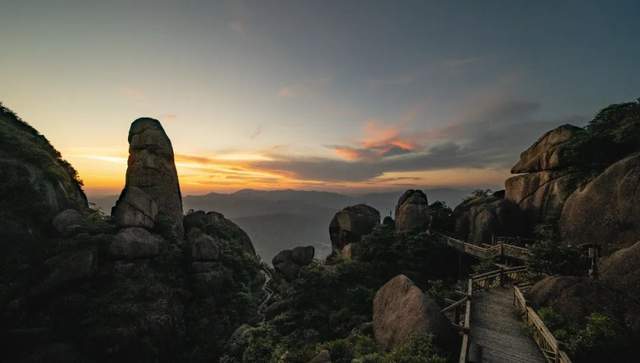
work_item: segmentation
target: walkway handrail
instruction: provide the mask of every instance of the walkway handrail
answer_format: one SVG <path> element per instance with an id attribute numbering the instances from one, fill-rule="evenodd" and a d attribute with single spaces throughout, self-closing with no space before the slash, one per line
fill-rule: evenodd
<path id="1" fill-rule="evenodd" d="M 465 310 L 465 317 L 463 327 L 463 333 L 460 352 L 459 363 L 466 363 L 468 360 L 469 349 L 470 343 L 470 333 L 471 301 L 471 297 L 473 293 L 473 279 L 468 279 L 467 295 L 466 299 Z"/>
<path id="2" fill-rule="evenodd" d="M 451 247 L 464 253 L 480 258 L 489 258 L 503 256 L 525 261 L 529 258 L 529 249 L 522 247 L 505 243 L 499 243 L 486 247 L 480 245 L 468 243 L 441 233 L 436 233 L 445 240 L 446 244 Z"/>
<path id="3" fill-rule="evenodd" d="M 543 321 L 534 309 L 529 306 L 521 289 L 516 285 L 514 285 L 514 304 L 519 311 L 523 315 L 523 319 L 527 325 L 533 328 L 532 337 L 542 352 L 548 362 L 561 363 L 572 363 L 566 352 L 560 349 L 558 341 L 549 330 Z"/>

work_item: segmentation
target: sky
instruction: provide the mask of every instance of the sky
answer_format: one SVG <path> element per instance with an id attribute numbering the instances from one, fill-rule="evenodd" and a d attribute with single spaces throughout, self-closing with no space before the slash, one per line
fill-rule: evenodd
<path id="1" fill-rule="evenodd" d="M 183 194 L 230 192 L 245 188 L 268 189 L 288 188 L 343 191 L 397 190 L 410 187 L 501 188 L 518 156 L 545 131 L 565 123 L 585 125 L 601 107 L 640 98 L 640 41 L 640 2 L 636 1 L 218 1 L 14 1 L 0 0 L 0 101 L 45 135 L 78 170 L 89 195 L 116 194 L 123 188 L 128 146 L 127 135 L 130 122 L 141 116 L 159 118 L 172 141 Z"/>

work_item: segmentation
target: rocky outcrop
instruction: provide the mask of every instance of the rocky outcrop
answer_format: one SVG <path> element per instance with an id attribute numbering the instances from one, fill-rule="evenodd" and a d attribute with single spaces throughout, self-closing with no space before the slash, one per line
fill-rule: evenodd
<path id="1" fill-rule="evenodd" d="M 440 308 L 435 301 L 426 295 L 408 278 L 404 275 L 398 275 L 389 281 L 377 291 L 373 304 L 373 327 L 375 339 L 380 346 L 387 350 L 392 349 L 407 342 L 412 335 L 421 334 L 433 334 L 434 340 L 439 346 L 454 346 L 457 339 L 450 323 L 444 315 L 440 312 Z"/>
<path id="2" fill-rule="evenodd" d="M 347 207 L 336 213 L 330 223 L 329 230 L 333 251 L 339 253 L 349 243 L 359 242 L 363 236 L 368 234 L 372 231 L 374 227 L 380 223 L 380 214 L 376 209 L 364 204 L 359 204 L 353 206 Z"/>
<path id="3" fill-rule="evenodd" d="M 85 228 L 85 219 L 81 213 L 74 209 L 66 209 L 55 216 L 52 221 L 52 225 L 59 234 L 63 236 L 70 236 L 78 233 Z"/>
<path id="4" fill-rule="evenodd" d="M 638 186 L 640 182 L 640 154 L 633 154 L 611 165 L 583 188 L 573 193 L 567 200 L 562 211 L 560 222 L 560 231 L 565 242 L 574 244 L 587 243 L 594 243 L 602 246 L 605 254 L 618 248 L 630 245 L 640 239 L 640 190 Z"/>
<path id="5" fill-rule="evenodd" d="M 315 251 L 313 246 L 307 246 L 305 247 L 297 247 L 291 250 L 284 250 L 280 252 L 272 259 L 272 263 L 276 271 L 282 275 L 288 281 L 293 281 L 298 275 L 301 268 L 312 263 Z"/>
<path id="6" fill-rule="evenodd" d="M 529 228 L 539 223 L 555 223 L 559 217 L 564 203 L 575 189 L 579 180 L 579 174 L 573 172 L 563 171 L 540 171 L 540 172 L 518 175 L 507 179 L 505 183 L 506 189 L 506 199 L 516 204 L 523 212 Z"/>
<path id="7" fill-rule="evenodd" d="M 454 209 L 453 216 L 455 223 L 455 234 L 460 238 L 472 243 L 486 243 L 491 241 L 493 236 L 506 236 L 521 235 L 525 233 L 525 227 L 524 218 L 521 211 L 517 205 L 510 201 L 503 198 L 503 193 L 497 192 L 492 195 L 486 196 L 477 196 L 466 200 Z"/>
<path id="8" fill-rule="evenodd" d="M 585 130 L 571 125 L 563 125 L 546 133 L 535 143 L 521 154 L 520 159 L 510 171 L 515 174 L 526 173 L 508 178 L 505 184 L 506 199 L 518 205 L 524 213 L 529 231 L 537 224 L 555 224 L 560 215 L 564 202 L 575 189 L 580 179 L 580 174 L 569 168 L 574 160 L 574 147 L 571 141 Z"/>
<path id="9" fill-rule="evenodd" d="M 159 121 L 149 118 L 139 118 L 132 123 L 129 132 L 129 156 L 125 187 L 112 213 L 121 226 L 130 226 L 133 222 L 137 226 L 146 226 L 155 220 L 156 228 L 169 238 L 174 240 L 183 238 L 183 215 L 181 194 L 174 159 L 173 149 L 170 141 Z M 133 188 L 138 190 L 128 190 Z"/>
<path id="10" fill-rule="evenodd" d="M 631 297 L 640 302 L 640 242 L 637 242 L 631 246 L 621 249 L 604 258 L 600 264 L 600 272 L 601 280 L 605 282 L 610 286 L 622 291 L 629 293 Z"/>
<path id="11" fill-rule="evenodd" d="M 395 209 L 395 226 L 397 231 L 401 233 L 416 231 L 426 231 L 429 227 L 431 218 L 430 215 L 427 197 L 425 193 L 419 190 L 407 190 L 400 198 Z"/>
<path id="12" fill-rule="evenodd" d="M 196 228 L 217 240 L 233 246 L 254 257 L 256 256 L 254 247 L 247 233 L 230 220 L 224 217 L 221 213 L 213 212 L 196 211 L 184 216 L 184 223 L 185 229 L 189 234 L 192 229 Z"/>
<path id="13" fill-rule="evenodd" d="M 61 158 L 61 154 L 52 146 L 46 138 L 8 109 L 0 105 L 0 181 L 0 251 L 0 255 L 10 259 L 3 245 L 5 242 L 14 245 L 24 244 L 29 240 L 38 238 L 47 233 L 52 219 L 63 210 L 72 209 L 83 214 L 88 207 L 87 199 L 81 188 L 81 183 L 74 168 L 67 162 Z M 15 247 L 5 246 L 14 250 Z"/>
<path id="14" fill-rule="evenodd" d="M 611 282 L 613 278 L 622 277 L 616 274 L 621 271 L 610 270 L 607 277 L 601 281 L 591 279 L 587 277 L 565 276 L 548 276 L 533 285 L 529 293 L 529 300 L 535 308 L 550 307 L 567 321 L 580 322 L 594 312 L 603 313 L 611 317 L 622 317 L 621 322 L 636 333 L 640 333 L 640 303 L 633 296 L 629 294 L 629 290 L 622 290 L 612 287 Z M 630 290 L 637 292 L 637 280 L 635 285 Z M 612 285 L 616 287 L 622 287 L 626 285 L 624 281 L 619 285 Z M 635 278 L 631 277 L 627 282 L 631 282 Z"/>
<path id="15" fill-rule="evenodd" d="M 582 128 L 567 124 L 561 126 L 549 131 L 542 136 L 530 147 L 520 154 L 520 160 L 516 163 L 510 171 L 514 174 L 554 170 L 570 166 L 572 161 L 569 155 L 571 147 L 568 142 L 577 135 L 585 131 Z"/>
<path id="16" fill-rule="evenodd" d="M 112 257 L 116 259 L 127 259 L 150 258 L 157 256 L 166 248 L 166 242 L 161 236 L 153 234 L 143 228 L 137 227 L 124 228 L 118 232 L 109 248 L 109 252 Z"/>
<path id="17" fill-rule="evenodd" d="M 61 159 L 45 138 L 13 116 L 8 120 L 3 110 L 0 115 L 0 276 L 0 319 L 4 360 L 20 362 L 53 361 L 218 361 L 222 354 L 221 347 L 236 327 L 258 317 L 255 306 L 262 297 L 264 278 L 249 238 L 241 229 L 218 213 L 198 213 L 184 220 L 190 227 L 187 242 L 178 245 L 175 241 L 184 239 L 180 196 L 170 143 L 158 122 L 144 118 L 133 123 L 130 134 L 130 155 L 126 186 L 111 219 L 89 210 L 73 168 Z M 306 261 L 309 253 L 303 251 L 296 253 L 296 260 Z"/>
<path id="18" fill-rule="evenodd" d="M 138 187 L 130 186 L 124 189 L 111 213 L 112 218 L 118 226 L 127 227 L 141 227 L 153 229 L 158 221 L 158 204 L 148 194 Z"/>

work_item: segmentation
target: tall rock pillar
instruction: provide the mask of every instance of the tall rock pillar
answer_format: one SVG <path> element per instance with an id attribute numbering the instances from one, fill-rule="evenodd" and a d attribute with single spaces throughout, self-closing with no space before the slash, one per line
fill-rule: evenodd
<path id="1" fill-rule="evenodd" d="M 182 239 L 184 235 L 182 201 L 172 145 L 162 126 L 158 120 L 147 118 L 139 118 L 132 123 L 129 132 L 128 140 L 130 145 L 125 187 L 112 212 L 114 218 L 117 224 L 123 227 L 136 226 L 157 230 L 168 238 L 177 239 Z"/>

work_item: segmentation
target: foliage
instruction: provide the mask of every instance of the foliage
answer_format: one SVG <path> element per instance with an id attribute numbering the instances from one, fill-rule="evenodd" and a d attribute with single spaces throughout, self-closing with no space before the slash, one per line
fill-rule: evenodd
<path id="1" fill-rule="evenodd" d="M 453 212 L 451 208 L 447 206 L 446 202 L 440 201 L 436 201 L 429 205 L 432 220 L 431 223 L 431 229 L 447 233 L 445 232 L 453 233 L 455 226 L 455 220 L 453 217 Z"/>
<path id="2" fill-rule="evenodd" d="M 548 240 L 544 240 L 536 243 L 530 246 L 530 257 L 527 263 L 529 270 L 534 273 L 541 274 L 545 274 L 580 275 L 586 273 L 585 262 L 581 256 L 580 252 L 577 248 L 564 245 L 559 242 Z"/>
<path id="3" fill-rule="evenodd" d="M 543 307 L 538 310 L 538 314 L 555 336 L 562 343 L 562 347 L 576 362 L 625 361 L 632 357 L 631 339 L 623 324 L 612 316 L 598 312 L 593 312 L 582 321 L 571 321 L 549 307 Z"/>
<path id="4" fill-rule="evenodd" d="M 496 260 L 492 257 L 488 257 L 490 258 L 484 258 L 480 259 L 477 263 L 471 266 L 471 269 L 473 273 L 477 274 L 492 271 L 497 269 L 496 264 L 495 266 Z"/>
<path id="5" fill-rule="evenodd" d="M 471 194 L 465 198 L 461 204 L 463 204 L 474 200 L 487 198 L 491 196 L 493 192 L 491 189 L 477 189 L 470 193 Z"/>

